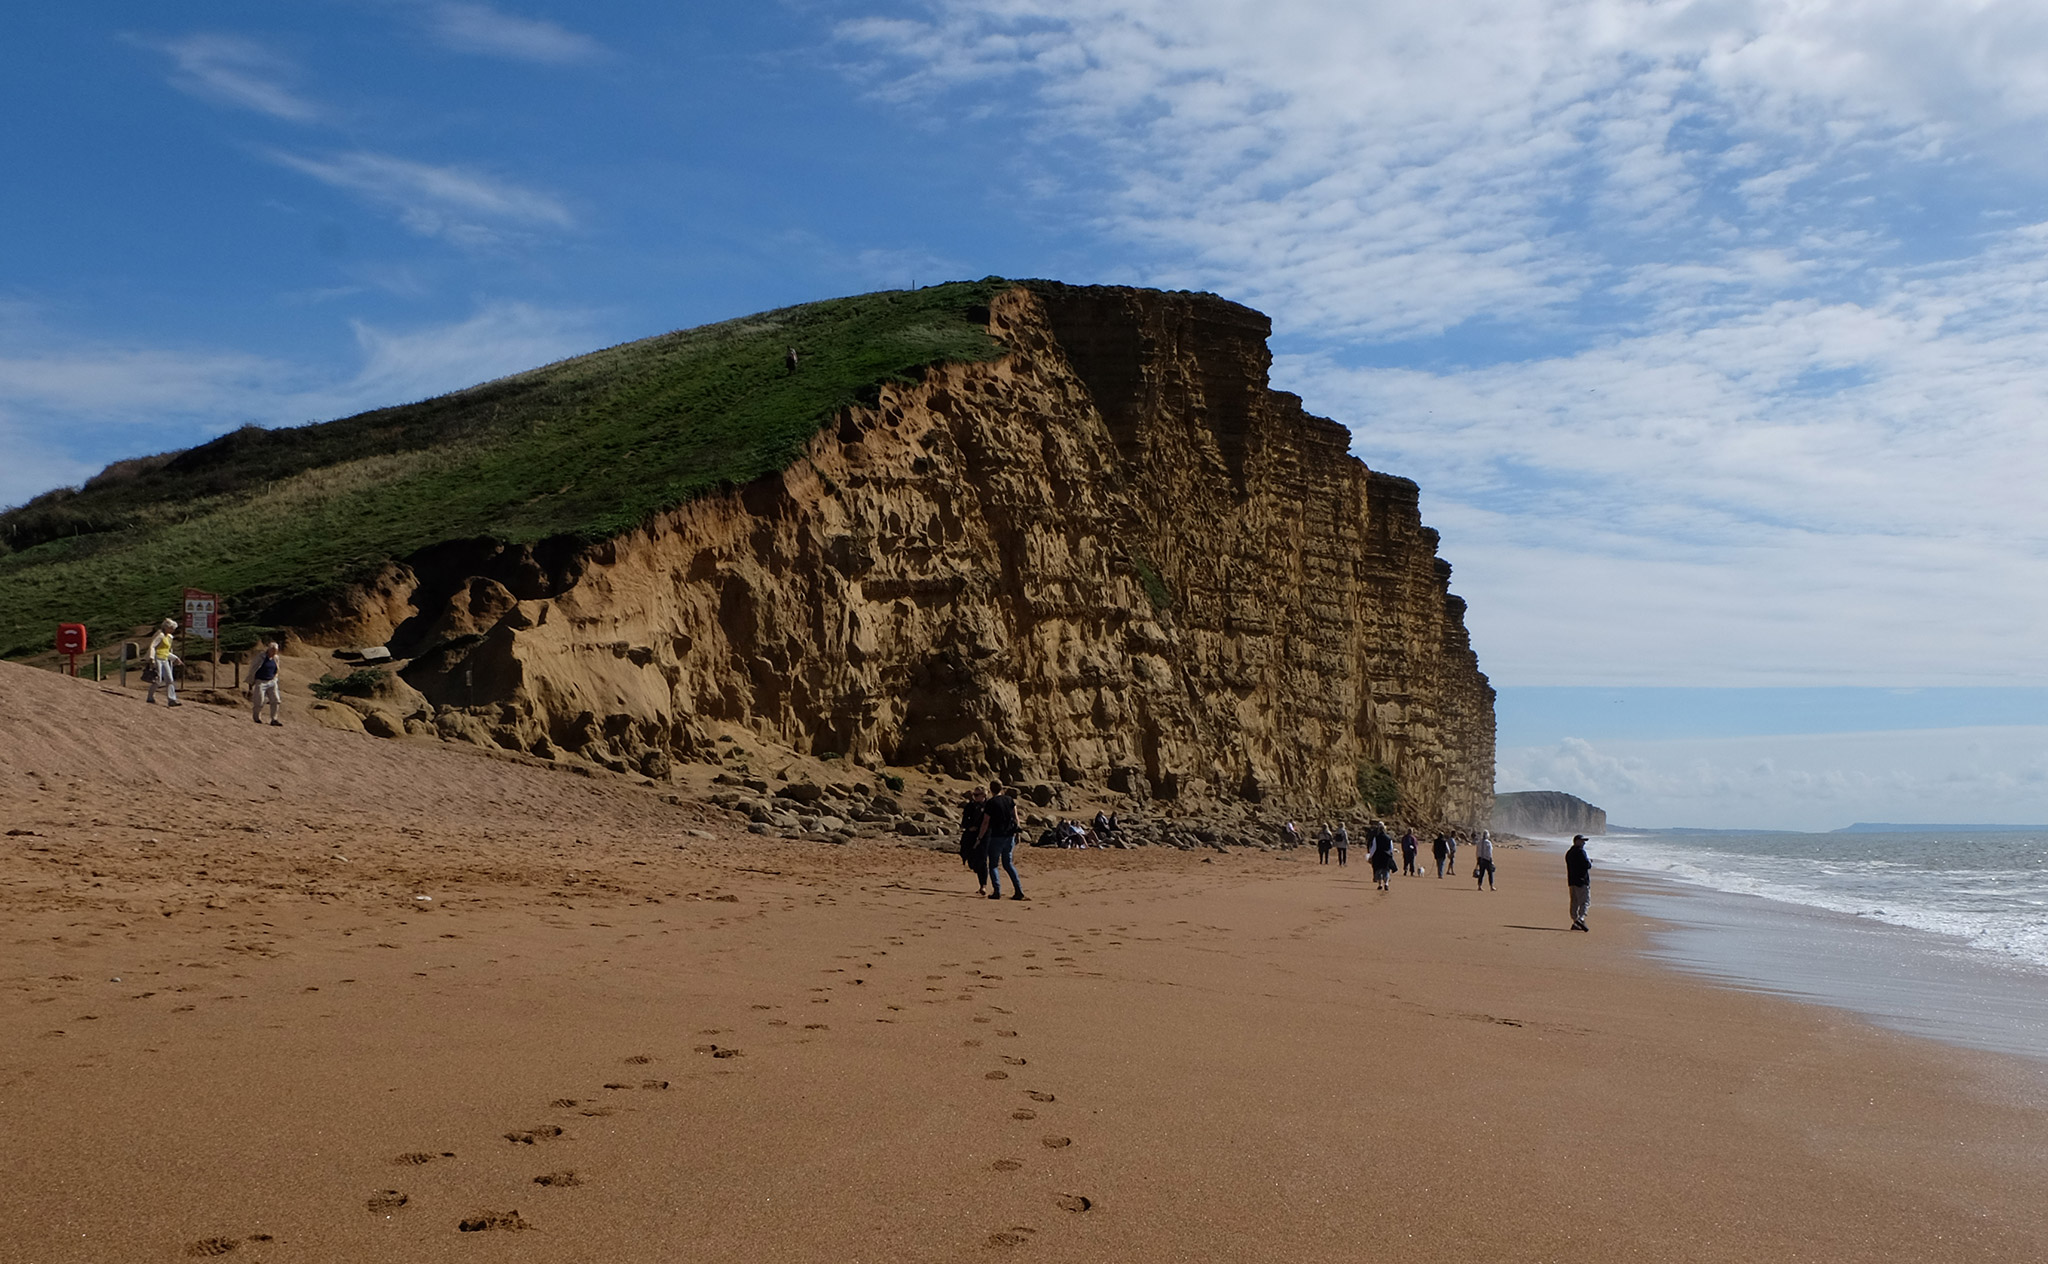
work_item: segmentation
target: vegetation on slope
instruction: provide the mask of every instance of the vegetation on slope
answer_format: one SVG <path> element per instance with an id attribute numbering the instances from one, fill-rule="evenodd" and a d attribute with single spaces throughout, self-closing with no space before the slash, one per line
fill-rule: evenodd
<path id="1" fill-rule="evenodd" d="M 785 469 L 838 408 L 935 363 L 986 360 L 1002 351 L 985 333 L 986 305 L 1008 283 L 990 279 L 813 303 L 626 344 L 426 401 L 287 430 L 245 427 L 195 449 L 116 463 L 79 489 L 54 492 L 0 515 L 0 655 L 12 657 L 46 650 L 59 620 L 87 622 L 98 645 L 176 609 L 185 585 L 223 593 L 233 619 L 366 577 L 385 562 L 449 539 L 493 539 L 516 544 L 561 537 L 595 540 L 613 536 L 697 496 Z M 802 366 L 792 375 L 783 360 L 794 345 Z"/>

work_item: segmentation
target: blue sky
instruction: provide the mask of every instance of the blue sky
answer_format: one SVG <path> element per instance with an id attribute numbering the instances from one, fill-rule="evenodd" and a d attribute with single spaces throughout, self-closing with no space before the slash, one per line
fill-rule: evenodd
<path id="1" fill-rule="evenodd" d="M 2048 7 L 1994 0 L 1457 0 L 1440 3 L 1178 0 L 788 0 L 725 6 L 346 0 L 177 6 L 85 1 L 12 14 L 0 50 L 0 454 L 0 504 L 81 479 L 112 458 L 188 444 L 247 421 L 285 425 L 434 393 L 599 345 L 820 296 L 988 273 L 1213 289 L 1273 314 L 1277 383 L 1353 429 L 1358 456 L 1420 481 L 1487 670 L 1506 687 L 1742 688 L 1759 739 L 1782 740 L 1772 689 L 1939 688 L 2048 687 L 2048 161 L 2037 141 L 2048 109 Z M 1691 740 L 1683 707 L 1663 739 L 1588 736 L 1564 694 L 1529 694 L 1554 706 L 1543 735 L 1503 753 L 1503 785 L 1595 767 L 1561 742 Z M 2004 811 L 2048 816 L 2048 743 L 2008 718 L 1991 724 L 2026 753 Z M 1753 787 L 1728 789 L 1713 811 L 1784 813 Z M 1863 731 L 1975 734 L 1870 715 Z M 1973 790 L 1933 815 L 1964 820 Z"/>

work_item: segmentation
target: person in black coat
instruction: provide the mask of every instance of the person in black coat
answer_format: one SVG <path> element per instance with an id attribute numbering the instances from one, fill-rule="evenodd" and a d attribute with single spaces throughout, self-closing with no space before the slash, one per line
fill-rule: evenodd
<path id="1" fill-rule="evenodd" d="M 1570 898 L 1571 930 L 1588 931 L 1586 919 L 1590 903 L 1590 884 L 1591 862 L 1585 851 L 1586 835 L 1575 835 L 1565 857 Z"/>
<path id="2" fill-rule="evenodd" d="M 959 848 L 963 861 L 977 874 L 978 892 L 985 892 L 987 884 L 987 869 L 981 835 L 982 820 L 985 809 L 986 792 L 977 785 L 963 807 L 960 825 L 961 830 Z"/>

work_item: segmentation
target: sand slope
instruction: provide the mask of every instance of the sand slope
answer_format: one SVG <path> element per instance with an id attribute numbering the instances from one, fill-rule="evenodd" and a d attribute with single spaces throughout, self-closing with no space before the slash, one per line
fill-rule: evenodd
<path id="1" fill-rule="evenodd" d="M 1633 951 L 1642 930 L 1596 899 L 1594 935 L 1561 933 L 1564 891 L 1554 855 L 1504 851 L 1500 892 L 1424 877 L 1377 895 L 1362 869 L 1319 868 L 1312 854 L 1026 853 L 1029 903 L 988 903 L 951 857 L 897 844 L 811 845 L 737 835 L 720 812 L 670 804 L 622 779 L 573 777 L 428 742 L 387 742 L 300 725 L 272 731 L 222 708 L 152 709 L 84 683 L 0 665 L 0 827 L 0 891 L 0 1260 L 954 1260 L 2039 1260 L 2048 1250 L 2048 1076 L 2041 1065 L 1918 1043 L 1825 1011 L 1708 987 L 1653 968 Z"/>

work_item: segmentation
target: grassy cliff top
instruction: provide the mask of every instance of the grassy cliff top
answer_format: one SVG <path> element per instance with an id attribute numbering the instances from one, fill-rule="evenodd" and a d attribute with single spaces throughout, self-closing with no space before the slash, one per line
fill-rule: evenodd
<path id="1" fill-rule="evenodd" d="M 290 429 L 246 427 L 190 450 L 114 463 L 80 489 L 55 491 L 0 515 L 0 657 L 48 650 L 58 621 L 85 622 L 96 646 L 110 644 L 136 626 L 179 611 L 184 586 L 217 591 L 227 600 L 231 644 L 237 618 L 367 576 L 384 563 L 442 541 L 483 538 L 523 544 L 556 537 L 605 539 L 702 494 L 787 468 L 836 409 L 933 363 L 988 360 L 1002 353 L 985 331 L 986 304 L 1010 283 L 993 278 L 811 303 L 617 346 L 426 401 Z M 794 345 L 803 362 L 788 374 L 784 353 Z"/>

